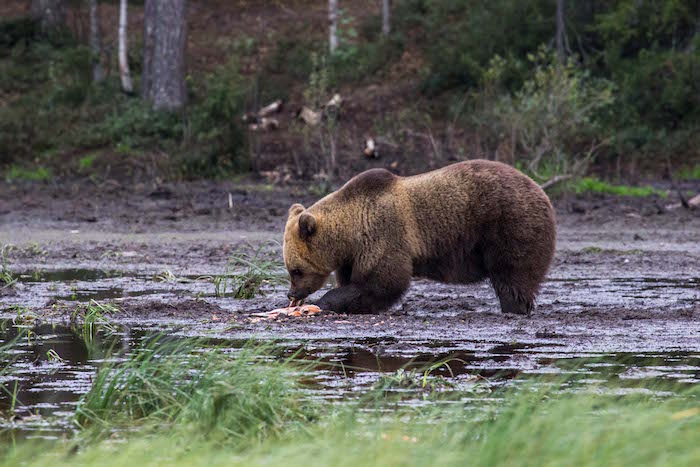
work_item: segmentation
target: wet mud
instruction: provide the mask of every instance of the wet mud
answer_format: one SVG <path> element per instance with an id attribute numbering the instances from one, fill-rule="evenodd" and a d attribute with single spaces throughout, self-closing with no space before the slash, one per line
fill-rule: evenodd
<path id="1" fill-rule="evenodd" d="M 309 393 L 314 397 L 349 399 L 377 382 L 381 376 L 446 361 L 450 364 L 435 366 L 431 374 L 461 385 L 499 386 L 530 375 L 574 375 L 580 384 L 602 384 L 611 391 L 623 391 L 641 380 L 666 380 L 685 385 L 700 382 L 700 213 L 683 209 L 654 211 L 649 200 L 565 199 L 557 202 L 558 244 L 554 263 L 537 301 L 537 310 L 529 317 L 503 315 L 489 282 L 471 285 L 446 285 L 418 279 L 396 306 L 383 314 L 351 316 L 325 313 L 309 317 L 262 320 L 252 315 L 286 305 L 285 287 L 263 286 L 264 295 L 248 300 L 216 296 L 214 278 L 224 273 L 231 253 L 252 250 L 264 243 L 263 254 L 281 260 L 281 235 L 288 207 L 293 201 L 311 202 L 313 197 L 283 190 L 204 184 L 136 188 L 124 195 L 108 190 L 95 193 L 21 188 L 0 203 L 0 245 L 13 244 L 7 253 L 7 265 L 18 283 L 0 290 L 0 346 L 28 326 L 37 338 L 16 344 L 11 371 L 0 375 L 4 388 L 17 386 L 21 404 L 14 411 L 27 427 L 42 427 L 42 435 L 53 436 L 70 429 L 69 416 L 81 394 L 86 391 L 108 345 L 119 347 L 125 355 L 146 335 L 163 331 L 179 338 L 208 337 L 236 349 L 249 339 L 272 341 L 284 351 L 329 364 L 309 377 Z M 116 333 L 88 346 L 80 330 L 78 308 L 92 301 L 114 304 L 119 310 L 106 317 L 116 328 Z M 11 400 L 6 393 L 0 394 L 0 412 L 7 412 Z M 46 356 L 53 348 L 60 360 Z"/>

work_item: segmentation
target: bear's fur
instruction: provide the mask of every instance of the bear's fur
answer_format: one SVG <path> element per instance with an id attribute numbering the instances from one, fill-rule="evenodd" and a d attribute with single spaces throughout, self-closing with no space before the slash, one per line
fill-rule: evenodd
<path id="1" fill-rule="evenodd" d="M 508 165 L 483 159 L 454 164 L 435 171 L 409 177 L 399 177 L 384 169 L 373 169 L 359 174 L 337 191 L 323 198 L 307 209 L 298 204 L 291 206 L 284 236 L 284 259 L 291 278 L 290 299 L 300 300 L 322 287 L 332 271 L 336 273 L 336 287 L 325 294 L 317 303 L 322 309 L 345 313 L 371 313 L 386 309 L 406 292 L 412 277 L 424 277 L 447 283 L 470 283 L 489 278 L 500 301 L 502 312 L 528 314 L 532 311 L 536 294 L 549 268 L 555 250 L 555 227 L 554 212 L 546 193 L 529 178 Z"/>

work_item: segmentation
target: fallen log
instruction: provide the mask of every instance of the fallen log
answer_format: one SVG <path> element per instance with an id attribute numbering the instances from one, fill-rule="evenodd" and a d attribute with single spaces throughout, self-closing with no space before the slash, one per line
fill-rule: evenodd
<path id="1" fill-rule="evenodd" d="M 548 189 L 556 184 L 561 182 L 572 178 L 572 175 L 568 174 L 563 174 L 565 175 L 558 175 L 553 177 L 539 186 L 544 190 Z"/>

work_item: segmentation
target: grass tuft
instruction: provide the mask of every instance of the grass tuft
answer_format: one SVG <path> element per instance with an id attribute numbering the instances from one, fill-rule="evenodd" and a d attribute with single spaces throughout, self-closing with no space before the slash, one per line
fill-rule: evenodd
<path id="1" fill-rule="evenodd" d="M 665 191 L 653 188 L 648 186 L 644 187 L 635 187 L 624 185 L 613 185 L 607 182 L 591 177 L 584 177 L 574 183 L 573 188 L 575 192 L 579 194 L 588 192 L 610 194 L 621 196 L 641 197 L 658 196 L 665 199 L 668 195 Z"/>
<path id="2" fill-rule="evenodd" d="M 289 284 L 286 275 L 280 272 L 283 268 L 283 264 L 274 257 L 265 258 L 261 251 L 270 243 L 266 242 L 259 246 L 253 255 L 238 250 L 232 254 L 227 263 L 224 273 L 214 278 L 215 291 L 216 297 L 224 297 L 230 289 L 233 298 L 244 299 L 249 299 L 263 294 L 262 289 L 263 285 L 284 285 Z"/>
<path id="3" fill-rule="evenodd" d="M 156 337 L 144 342 L 125 363 L 107 363 L 95 376 L 91 390 L 81 398 L 76 412 L 75 421 L 80 428 L 91 427 L 98 428 L 98 433 L 106 434 L 114 428 L 141 425 L 164 427 L 177 426 L 198 435 L 207 434 L 216 438 L 226 438 L 232 441 L 262 439 L 280 433 L 294 424 L 307 423 L 313 418 L 313 409 L 298 397 L 298 385 L 293 378 L 291 360 L 275 361 L 260 355 L 272 355 L 270 349 L 248 346 L 232 355 L 216 348 L 202 349 L 200 340 L 174 341 Z"/>
<path id="4" fill-rule="evenodd" d="M 6 255 L 12 247 L 12 245 L 3 245 L 0 249 L 0 283 L 3 283 L 2 288 L 6 288 L 12 286 L 17 282 L 17 278 L 15 278 L 10 270 L 7 265 L 7 260 Z"/>
<path id="5" fill-rule="evenodd" d="M 76 324 L 82 312 L 82 323 L 80 330 L 85 341 L 88 343 L 92 342 L 96 332 L 102 330 L 108 334 L 112 334 L 118 330 L 116 328 L 109 318 L 109 315 L 118 312 L 118 308 L 110 304 L 101 304 L 95 300 L 91 300 L 86 304 L 78 306 L 71 316 L 71 321 Z"/>

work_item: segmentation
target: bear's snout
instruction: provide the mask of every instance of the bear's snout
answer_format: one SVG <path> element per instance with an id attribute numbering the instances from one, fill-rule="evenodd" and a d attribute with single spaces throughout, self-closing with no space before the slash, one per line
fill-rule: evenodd
<path id="1" fill-rule="evenodd" d="M 292 286 L 289 291 L 287 295 L 287 297 L 291 300 L 301 300 L 305 298 L 310 294 L 303 289 L 299 289 L 293 286 Z"/>

